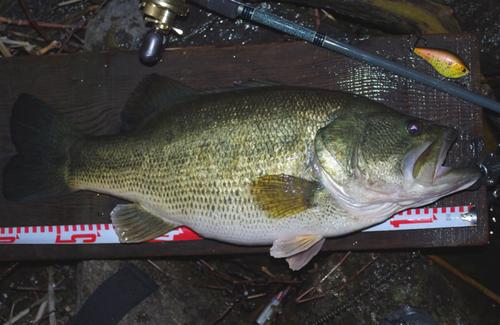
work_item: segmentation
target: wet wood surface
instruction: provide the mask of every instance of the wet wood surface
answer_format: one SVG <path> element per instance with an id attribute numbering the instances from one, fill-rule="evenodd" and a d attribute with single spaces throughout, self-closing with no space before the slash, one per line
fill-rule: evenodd
<path id="1" fill-rule="evenodd" d="M 369 22 L 374 25 L 385 26 L 387 30 L 398 31 L 401 33 L 427 34 L 446 33 L 457 33 L 461 32 L 461 28 L 450 7 L 428 0 L 353 0 L 347 1 L 325 0 L 291 0 L 290 2 L 321 8 L 333 10 L 336 14 L 340 14 L 360 20 Z M 250 2 L 258 2 L 257 0 L 253 0 Z"/>
<path id="2" fill-rule="evenodd" d="M 277 81 L 286 84 L 340 90 L 366 96 L 399 111 L 455 128 L 459 131 L 459 138 L 450 151 L 446 164 L 452 166 L 465 165 L 471 158 L 480 158 L 483 146 L 481 108 L 447 94 L 327 50 L 302 42 L 288 42 L 260 45 L 246 45 L 220 48 L 210 47 L 199 47 L 168 49 L 162 62 L 153 67 L 146 67 L 138 61 L 136 52 L 85 53 L 74 55 L 55 55 L 39 57 L 20 57 L 0 60 L 0 90 L 0 164 L 2 170 L 16 151 L 10 140 L 9 123 L 12 105 L 22 91 L 33 94 L 59 110 L 87 134 L 100 135 L 117 133 L 120 125 L 120 112 L 130 93 L 141 79 L 151 73 L 165 74 L 196 88 L 230 86 L 235 81 L 242 81 L 252 78 Z M 486 243 L 488 233 L 485 193 L 484 188 L 474 192 L 463 192 L 441 200 L 432 206 L 476 205 L 479 219 L 477 227 L 367 233 L 359 233 L 327 240 L 324 249 L 329 250 L 376 249 L 476 245 Z M 128 245 L 115 244 L 97 245 L 0 245 L 0 260 L 117 258 L 172 255 L 225 254 L 267 252 L 270 247 L 246 247 L 230 245 L 210 240 L 150 243 Z M 19 203 L 0 198 L 0 227 L 12 227 L 109 223 L 109 213 L 120 200 L 109 196 L 88 192 L 80 192 L 62 197 Z M 409 51 L 414 40 L 404 36 L 370 39 L 351 42 L 355 45 L 446 81 L 450 81 L 475 92 L 479 92 L 479 48 L 477 38 L 472 35 L 430 35 L 425 37 L 429 47 L 444 48 L 456 53 L 470 66 L 471 74 L 459 80 L 451 80 L 439 76 L 428 63 Z"/>

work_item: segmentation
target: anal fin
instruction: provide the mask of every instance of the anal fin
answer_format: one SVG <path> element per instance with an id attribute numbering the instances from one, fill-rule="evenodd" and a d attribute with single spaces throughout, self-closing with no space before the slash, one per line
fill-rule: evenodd
<path id="1" fill-rule="evenodd" d="M 321 249 L 325 241 L 325 238 L 322 238 L 321 240 L 316 243 L 307 250 L 287 258 L 286 259 L 289 265 L 290 269 L 294 270 L 298 270 L 305 266 Z"/>
<path id="2" fill-rule="evenodd" d="M 178 227 L 178 225 L 175 225 L 158 216 L 157 216 L 146 210 L 139 205 L 140 204 L 120 204 L 115 207 L 111 213 L 111 219 L 121 243 L 134 243 L 147 241 L 158 237 Z"/>
<path id="3" fill-rule="evenodd" d="M 292 270 L 299 270 L 309 262 L 320 250 L 324 243 L 325 239 L 320 235 L 304 235 L 306 236 L 284 238 L 280 238 L 274 241 L 270 251 L 272 257 L 279 258 L 286 257 L 289 265 Z"/>

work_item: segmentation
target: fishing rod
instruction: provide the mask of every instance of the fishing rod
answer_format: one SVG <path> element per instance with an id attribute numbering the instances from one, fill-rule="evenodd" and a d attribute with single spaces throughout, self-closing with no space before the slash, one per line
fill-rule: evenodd
<path id="1" fill-rule="evenodd" d="M 324 34 L 299 25 L 276 15 L 267 12 L 232 0 L 189 0 L 193 3 L 231 19 L 239 17 L 253 21 L 307 41 L 315 45 L 331 50 L 358 60 L 384 69 L 399 75 L 416 81 L 459 98 L 500 113 L 500 103 L 450 83 L 430 76 L 394 62 L 381 56 L 331 38 Z M 170 0 L 166 2 L 158 0 L 148 0 L 143 3 L 145 15 L 151 16 L 145 19 L 154 22 L 155 26 L 147 34 L 139 53 L 140 59 L 145 63 L 153 64 L 159 61 L 168 42 L 168 32 L 172 29 L 179 34 L 183 32 L 171 26 L 176 14 L 185 15 L 188 11 L 184 0 Z"/>

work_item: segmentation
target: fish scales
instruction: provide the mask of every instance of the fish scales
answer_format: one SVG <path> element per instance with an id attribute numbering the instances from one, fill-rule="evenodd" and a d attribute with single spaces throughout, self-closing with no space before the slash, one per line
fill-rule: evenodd
<path id="1" fill-rule="evenodd" d="M 3 194 L 8 200 L 23 201 L 69 194 L 78 190 L 89 190 L 127 199 L 131 204 L 118 204 L 110 214 L 117 236 L 125 243 L 148 241 L 182 225 L 189 227 L 204 237 L 244 245 L 272 244 L 270 255 L 285 259 L 293 270 L 301 269 L 320 250 L 326 238 L 351 233 L 383 221 L 399 211 L 431 203 L 444 196 L 465 189 L 480 177 L 479 167 L 455 168 L 443 166 L 447 153 L 457 136 L 456 130 L 399 113 L 369 99 L 345 93 L 319 89 L 249 84 L 230 90 L 197 91 L 167 77 L 152 75 L 139 84 L 123 111 L 123 133 L 96 137 L 83 134 L 63 116 L 42 101 L 30 95 L 21 94 L 14 105 L 11 120 L 11 137 L 18 151 L 5 168 L 3 178 Z"/>
<path id="2" fill-rule="evenodd" d="M 249 187 L 253 180 L 265 175 L 285 173 L 311 179 L 312 144 L 317 130 L 323 127 L 332 119 L 332 115 L 346 100 L 340 94 L 322 90 L 296 89 L 274 87 L 270 89 L 259 88 L 241 91 L 237 94 L 223 93 L 184 99 L 171 104 L 171 108 L 160 111 L 128 134 L 101 138 L 83 139 L 77 158 L 70 158 L 69 177 L 74 187 L 112 194 L 140 204 L 152 212 L 165 217 L 170 221 L 198 229 L 201 235 L 209 237 L 215 236 L 229 242 L 239 243 L 270 244 L 277 236 L 273 228 L 286 226 L 291 229 L 300 223 L 300 219 L 276 220 L 280 225 L 273 225 L 254 200 Z M 327 226 L 318 221 L 319 229 Z M 226 233 L 221 234 L 219 229 L 224 229 Z"/>

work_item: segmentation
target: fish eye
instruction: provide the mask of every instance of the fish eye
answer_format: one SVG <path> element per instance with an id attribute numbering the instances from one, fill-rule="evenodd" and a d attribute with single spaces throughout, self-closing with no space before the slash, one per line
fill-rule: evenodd
<path id="1" fill-rule="evenodd" d="M 415 121 L 411 121 L 406 124 L 406 131 L 412 135 L 416 136 L 420 134 L 421 134 L 423 128 L 421 123 Z"/>

